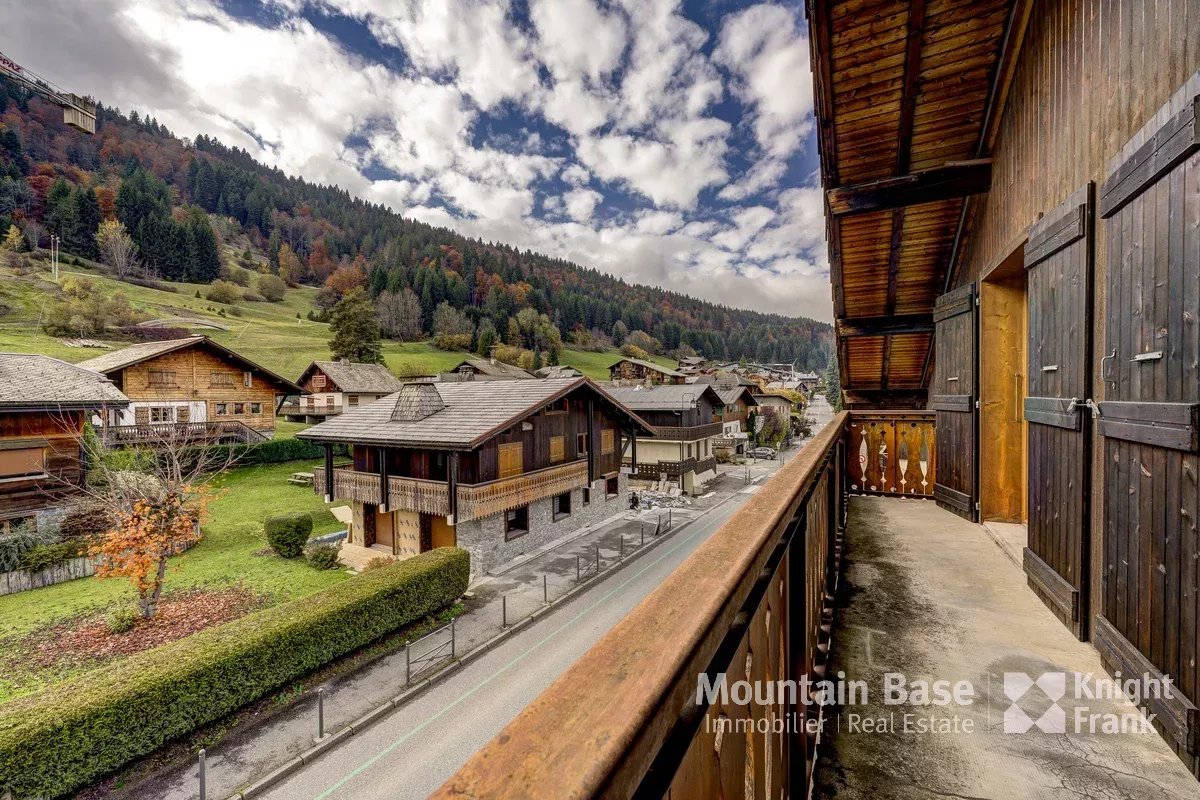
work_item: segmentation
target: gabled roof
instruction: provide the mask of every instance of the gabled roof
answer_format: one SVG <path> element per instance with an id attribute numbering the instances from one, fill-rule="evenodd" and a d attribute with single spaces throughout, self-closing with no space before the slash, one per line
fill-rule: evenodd
<path id="1" fill-rule="evenodd" d="M 643 430 L 653 432 L 653 428 L 590 379 L 583 377 L 571 379 L 526 380 L 521 379 L 427 383 L 438 393 L 443 407 L 419 419 L 407 420 L 404 414 L 395 414 L 404 390 L 365 406 L 352 410 L 298 433 L 296 438 L 320 442 L 336 442 L 464 450 L 472 449 L 547 405 L 577 390 L 592 391 Z"/>
<path id="2" fill-rule="evenodd" d="M 78 366 L 108 375 L 129 367 L 163 355 L 197 345 L 205 347 L 241 365 L 246 370 L 259 372 L 274 382 L 288 394 L 302 394 L 300 387 L 288 380 L 264 368 L 206 336 L 192 336 L 180 339 L 136 344 L 81 362 Z"/>
<path id="3" fill-rule="evenodd" d="M 313 361 L 295 382 L 301 385 L 316 369 L 320 369 L 341 392 L 387 394 L 398 391 L 404 385 L 401 380 L 388 371 L 385 365 L 340 361 Z"/>
<path id="4" fill-rule="evenodd" d="M 457 371 L 466 366 L 471 367 L 481 375 L 493 378 L 520 379 L 530 379 L 534 377 L 531 373 L 517 366 L 498 361 L 479 358 L 468 358 L 455 367 L 453 371 Z"/>
<path id="5" fill-rule="evenodd" d="M 106 406 L 125 407 L 130 400 L 102 374 L 43 355 L 0 353 L 0 411 L 50 409 L 90 409 Z"/>
<path id="6" fill-rule="evenodd" d="M 546 366 L 534 371 L 534 375 L 540 378 L 571 378 L 583 376 L 583 373 L 574 367 L 567 365 L 558 365 L 554 366 Z"/>
<path id="7" fill-rule="evenodd" d="M 631 387 L 606 385 L 605 389 L 622 404 L 636 411 L 654 411 L 663 410 L 672 411 L 696 409 L 700 397 L 707 396 L 710 402 L 715 405 L 723 404 L 721 397 L 710 384 L 669 384 L 652 386 L 635 386 Z"/>
<path id="8" fill-rule="evenodd" d="M 740 398 L 744 398 L 745 402 L 749 405 L 758 405 L 757 401 L 754 397 L 751 387 L 741 384 L 731 386 L 723 385 L 713 385 L 715 391 L 720 397 L 723 404 L 727 406 L 736 403 Z"/>
<path id="9" fill-rule="evenodd" d="M 620 364 L 626 362 L 638 365 L 671 377 L 682 377 L 684 374 L 676 370 L 665 367 L 658 364 L 640 359 L 629 357 L 624 357 L 610 365 L 609 368 L 611 370 Z"/>

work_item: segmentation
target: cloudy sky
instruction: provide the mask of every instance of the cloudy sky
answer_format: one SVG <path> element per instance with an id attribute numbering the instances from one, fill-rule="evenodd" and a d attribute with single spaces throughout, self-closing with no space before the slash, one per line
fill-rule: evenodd
<path id="1" fill-rule="evenodd" d="M 74 92 L 93 95 L 111 106 L 152 114 L 180 136 L 207 133 L 308 180 L 333 183 L 403 214 L 477 236 L 557 255 L 637 281 L 655 284 L 731 305 L 829 320 L 831 311 L 812 114 L 813 101 L 806 29 L 800 5 L 708 0 L 41 0 L 0 0 L 0 52 Z"/>

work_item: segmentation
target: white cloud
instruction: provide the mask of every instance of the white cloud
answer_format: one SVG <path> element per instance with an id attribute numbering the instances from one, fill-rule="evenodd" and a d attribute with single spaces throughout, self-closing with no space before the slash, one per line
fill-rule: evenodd
<path id="1" fill-rule="evenodd" d="M 783 157 L 793 152 L 812 128 L 813 93 L 807 39 L 799 29 L 795 11 L 780 5 L 760 4 L 730 15 L 723 22 L 719 46 L 715 54 L 717 61 L 730 69 L 737 79 L 734 86 L 738 96 L 755 107 L 754 132 L 759 143 L 770 156 Z"/>
<path id="2" fill-rule="evenodd" d="M 68 87 L 124 109 L 150 113 L 181 136 L 213 135 L 269 164 L 313 181 L 331 183 L 418 220 L 569 259 L 635 281 L 664 286 L 721 303 L 828 319 L 830 307 L 820 188 L 780 186 L 791 156 L 811 129 L 812 100 L 807 51 L 798 10 L 770 3 L 728 13 L 713 32 L 688 19 L 679 0 L 532 0 L 527 23 L 511 0 L 268 0 L 281 21 L 269 27 L 231 16 L 216 0 L 43 0 L 0 5 L 0 29 L 23 31 L 4 46 L 6 54 Z M 303 18 L 332 11 L 362 21 L 380 43 L 402 52 L 386 66 L 356 53 Z M 754 152 L 736 152 L 733 126 L 723 118 L 730 97 L 754 135 Z M 518 119 L 499 135 L 481 139 L 499 118 Z M 380 166 L 392 174 L 380 180 L 364 176 Z M 53 40 L 56 57 L 48 63 L 42 47 Z M 351 136 L 366 144 L 347 148 Z"/>

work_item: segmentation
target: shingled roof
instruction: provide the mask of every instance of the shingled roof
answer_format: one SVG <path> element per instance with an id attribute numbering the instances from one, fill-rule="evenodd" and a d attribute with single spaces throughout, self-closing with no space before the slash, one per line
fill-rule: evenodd
<path id="1" fill-rule="evenodd" d="M 683 410 L 695 408 L 701 396 L 708 395 L 710 401 L 715 405 L 723 405 L 721 397 L 710 384 L 670 384 L 651 386 L 617 386 L 605 385 L 605 390 L 621 403 L 631 409 L 648 411 L 661 410 Z"/>
<path id="2" fill-rule="evenodd" d="M 341 392 L 361 393 L 389 394 L 400 390 L 405 383 L 388 371 L 385 365 L 342 361 L 313 361 L 297 379 L 296 384 L 303 384 L 315 369 L 320 369 Z"/>
<path id="3" fill-rule="evenodd" d="M 609 366 L 610 371 L 621 363 L 627 362 L 638 365 L 671 377 L 683 377 L 685 374 L 678 371 L 652 362 L 636 358 L 628 357 L 623 357 Z"/>
<path id="4" fill-rule="evenodd" d="M 535 378 L 533 374 L 517 366 L 494 360 L 477 358 L 468 358 L 455 367 L 454 371 L 458 371 L 466 367 L 470 367 L 480 375 L 489 378 L 520 379 L 525 380 Z"/>
<path id="5" fill-rule="evenodd" d="M 47 409 L 88 409 L 106 406 L 125 407 L 130 401 L 104 375 L 48 356 L 33 354 L 0 353 L 0 411 Z"/>
<path id="6" fill-rule="evenodd" d="M 302 390 L 292 382 L 268 370 L 206 336 L 191 336 L 185 338 L 156 342 L 140 343 L 105 354 L 78 364 L 78 366 L 108 375 L 126 368 L 165 354 L 197 345 L 203 346 L 243 366 L 246 370 L 259 372 L 276 383 L 286 394 L 301 394 Z"/>
<path id="7" fill-rule="evenodd" d="M 653 431 L 652 427 L 614 399 L 608 392 L 587 378 L 535 380 L 504 380 L 422 383 L 417 391 L 405 389 L 365 406 L 352 410 L 298 433 L 297 438 L 318 442 L 335 442 L 446 449 L 471 449 L 557 399 L 581 388 L 593 391 L 644 430 Z M 424 393 L 432 390 L 436 392 L 442 404 L 439 410 Z"/>

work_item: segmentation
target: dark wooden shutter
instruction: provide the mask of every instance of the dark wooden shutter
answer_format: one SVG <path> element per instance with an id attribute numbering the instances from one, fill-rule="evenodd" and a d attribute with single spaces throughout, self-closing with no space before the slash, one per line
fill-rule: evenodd
<path id="1" fill-rule="evenodd" d="M 1106 329 L 1101 382 L 1105 388 L 1097 430 L 1102 435 L 1105 467 L 1102 609 L 1096 621 L 1095 643 L 1107 665 L 1128 674 L 1168 675 L 1175 681 L 1173 697 L 1146 703 L 1179 752 L 1200 753 L 1200 727 L 1196 705 L 1200 700 L 1200 599 L 1197 592 L 1200 555 L 1200 437 L 1197 430 L 1200 413 L 1200 173 L 1200 76 L 1198 72 L 1123 152 L 1125 157 L 1104 182 L 1100 196 L 1108 252 Z"/>
<path id="2" fill-rule="evenodd" d="M 976 520 L 977 481 L 976 476 L 976 391 L 977 337 L 975 288 L 972 283 L 938 297 L 933 316 L 935 324 L 935 364 L 931 404 L 936 413 L 936 476 L 934 496 L 938 505 L 970 520 Z"/>
<path id="3" fill-rule="evenodd" d="M 1023 415 L 1028 424 L 1028 541 L 1023 560 L 1030 586 L 1078 638 L 1086 638 L 1086 609 L 1090 543 L 1091 419 L 1083 420 L 1091 390 L 1090 360 L 1091 352 L 1094 192 L 1090 183 L 1032 225 L 1024 257 L 1028 283 L 1028 383 Z"/>

